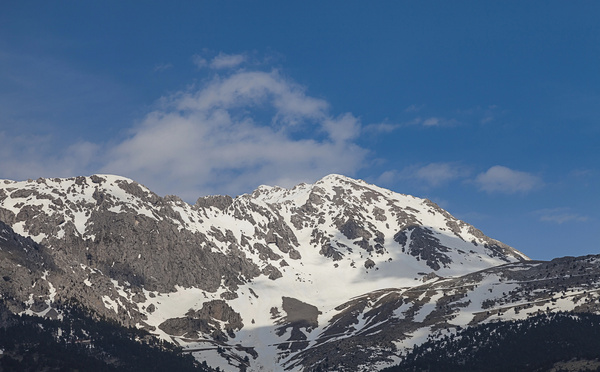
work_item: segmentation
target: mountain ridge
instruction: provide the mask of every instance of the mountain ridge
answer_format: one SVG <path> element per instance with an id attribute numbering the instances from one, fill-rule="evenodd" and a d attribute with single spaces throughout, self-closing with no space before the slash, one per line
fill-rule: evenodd
<path id="1" fill-rule="evenodd" d="M 0 181 L 0 217 L 14 233 L 34 239 L 28 249 L 43 252 L 39 270 L 20 269 L 12 256 L 2 264 L 14 274 L 0 288 L 15 313 L 60 316 L 54 305 L 75 296 L 85 306 L 124 325 L 147 329 L 161 338 L 183 346 L 198 359 L 227 370 L 243 369 L 305 370 L 328 364 L 344 371 L 361 364 L 366 371 L 390 365 L 434 326 L 451 329 L 490 318 L 479 313 L 495 306 L 496 284 L 486 293 L 469 289 L 486 281 L 498 283 L 503 274 L 488 274 L 497 270 L 533 270 L 528 266 L 517 266 L 531 261 L 522 253 L 483 234 L 480 230 L 456 218 L 429 200 L 397 193 L 340 175 L 330 175 L 312 184 L 301 184 L 289 189 L 264 186 L 235 198 L 220 195 L 201 197 L 192 205 L 175 196 L 160 197 L 142 185 L 123 177 L 104 175 L 19 181 Z M 464 280 L 463 290 L 439 289 L 441 284 Z M 460 295 L 470 298 L 470 306 L 459 301 Z M 436 317 L 437 312 L 447 313 L 452 319 Z M 364 345 L 365 353 L 355 353 L 357 345 Z"/>

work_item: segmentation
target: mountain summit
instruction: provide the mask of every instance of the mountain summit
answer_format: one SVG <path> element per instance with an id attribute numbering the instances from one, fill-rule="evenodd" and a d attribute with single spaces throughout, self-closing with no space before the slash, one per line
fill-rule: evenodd
<path id="1" fill-rule="evenodd" d="M 59 317 L 61 305 L 74 298 L 92 312 L 126 325 L 146 329 L 164 339 L 186 347 L 199 359 L 228 370 L 246 369 L 255 370 L 323 368 L 324 354 L 329 347 L 358 339 L 376 343 L 382 358 L 376 353 L 359 362 L 393 361 L 395 344 L 411 337 L 387 334 L 379 329 L 377 337 L 364 339 L 375 325 L 366 315 L 369 311 L 399 317 L 402 313 L 391 308 L 390 298 L 401 298 L 398 291 L 511 263 L 528 262 L 528 257 L 459 220 L 429 200 L 401 194 L 340 175 L 330 175 L 312 184 L 301 184 L 289 189 L 262 185 L 253 192 L 233 198 L 226 196 L 200 197 L 193 206 L 174 196 L 160 197 L 131 179 L 109 175 L 94 175 L 90 177 L 40 179 L 19 182 L 0 180 L 0 219 L 3 223 L 1 270 L 6 274 L 0 290 L 12 312 Z M 342 355 L 329 352 L 330 362 L 343 369 Z M 385 309 L 376 310 L 376 302 L 386 296 Z"/>

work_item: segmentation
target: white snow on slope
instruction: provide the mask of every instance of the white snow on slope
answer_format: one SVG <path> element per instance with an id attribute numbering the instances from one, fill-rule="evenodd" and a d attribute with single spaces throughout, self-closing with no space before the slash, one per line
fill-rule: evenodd
<path id="1" fill-rule="evenodd" d="M 277 267 L 283 276 L 275 280 L 262 275 L 241 286 L 236 299 L 227 302 L 243 318 L 244 327 L 229 343 L 255 347 L 261 357 L 252 363 L 258 366 L 269 366 L 278 361 L 277 344 L 286 340 L 289 335 L 276 336 L 270 310 L 275 306 L 282 314 L 282 295 L 319 307 L 318 328 L 306 335 L 312 343 L 339 311 L 334 308 L 353 297 L 384 288 L 406 288 L 421 284 L 423 275 L 435 271 L 424 262 L 405 251 L 413 238 L 409 232 L 408 241 L 403 247 L 393 239 L 400 229 L 400 210 L 414 220 L 413 225 L 429 229 L 440 244 L 450 248 L 446 254 L 452 263 L 437 270 L 438 275 L 446 277 L 458 276 L 506 262 L 497 257 L 491 257 L 482 240 L 469 231 L 469 227 L 463 224 L 457 233 L 450 230 L 449 222 L 456 222 L 426 200 L 398 193 L 339 175 L 330 175 L 312 184 L 302 184 L 290 189 L 262 186 L 252 193 L 234 199 L 232 205 L 223 211 L 215 207 L 197 208 L 176 199 L 164 199 L 162 205 L 149 202 L 150 191 L 137 183 L 144 197 L 133 195 L 120 186 L 134 184 L 128 178 L 99 174 L 101 181 L 97 184 L 90 176 L 71 179 L 42 179 L 35 181 L 0 181 L 0 206 L 17 215 L 25 205 L 41 208 L 47 214 L 63 216 L 65 222 L 53 233 L 56 238 L 64 237 L 66 223 L 72 223 L 75 233 L 87 238 L 90 212 L 98 209 L 98 193 L 110 202 L 107 210 L 114 213 L 134 213 L 158 220 L 164 219 L 176 226 L 179 231 L 186 230 L 211 236 L 211 231 L 230 232 L 238 243 L 245 237 L 250 248 L 257 244 L 267 245 L 283 259 L 264 260 L 256 250 L 244 248 L 246 256 L 262 269 L 270 265 Z M 156 334 L 166 339 L 172 339 L 157 327 L 165 320 L 184 316 L 190 309 L 197 310 L 207 301 L 217 299 L 227 290 L 223 287 L 213 294 L 194 288 L 176 287 L 176 293 L 145 293 L 147 301 L 138 305 L 148 317 L 147 324 L 156 327 Z M 300 253 L 301 259 L 293 259 L 273 243 L 267 244 L 263 236 L 254 236 L 257 226 L 265 230 L 269 223 L 281 220 L 298 242 L 291 247 Z M 359 246 L 363 237 L 350 239 L 340 231 L 340 225 L 346 222 L 351 214 L 368 233 L 367 244 L 375 247 L 378 232 L 383 237 L 382 250 L 369 252 Z M 315 231 L 343 256 L 341 260 L 334 261 L 320 253 L 324 242 L 315 239 Z M 117 312 L 120 304 L 106 295 L 103 300 L 106 307 Z M 296 220 L 300 212 L 309 203 L 317 212 L 309 212 L 301 223 Z M 177 340 L 191 349 L 206 347 L 206 343 Z M 218 251 L 228 253 L 230 243 L 213 240 Z M 432 310 L 431 306 L 419 310 L 416 320 L 424 320 Z M 30 235 L 23 221 L 13 226 L 19 234 Z M 131 296 L 116 283 L 115 287 L 124 301 Z M 165 217 L 160 208 L 170 207 L 177 217 Z M 457 324 L 466 324 L 470 319 L 466 316 L 455 319 Z M 367 318 L 359 318 L 359 328 L 367 325 Z M 41 242 L 48 237 L 43 234 L 32 237 Z M 366 268 L 367 259 L 373 261 L 374 267 Z M 236 214 L 242 210 L 247 216 L 240 219 Z M 477 311 L 474 299 L 471 312 Z M 156 309 L 152 312 L 146 311 L 151 305 Z M 283 232 L 275 231 L 280 238 Z M 85 284 L 93 285 L 87 278 Z M 288 266 L 281 266 L 284 259 Z"/>

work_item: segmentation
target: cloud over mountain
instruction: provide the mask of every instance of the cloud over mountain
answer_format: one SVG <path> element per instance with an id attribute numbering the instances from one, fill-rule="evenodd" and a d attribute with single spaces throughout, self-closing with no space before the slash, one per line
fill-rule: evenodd
<path id="1" fill-rule="evenodd" d="M 481 190 L 491 193 L 496 192 L 510 194 L 522 192 L 527 192 L 542 185 L 543 181 L 537 176 L 526 172 L 514 170 L 504 166 L 497 165 L 490 168 L 476 177 L 475 182 Z"/>
<path id="2" fill-rule="evenodd" d="M 238 193 L 249 190 L 262 182 L 288 186 L 301 181 L 310 180 L 331 172 L 354 174 L 364 163 L 367 151 L 353 142 L 360 131 L 360 120 L 348 112 L 334 117 L 330 113 L 327 101 L 309 96 L 304 88 L 275 71 L 238 71 L 228 75 L 218 75 L 208 82 L 198 87 L 177 93 L 165 99 L 162 106 L 146 115 L 139 125 L 134 128 L 130 137 L 108 150 L 108 160 L 102 171 L 130 175 L 150 184 L 160 192 L 174 191 L 186 198 L 194 198 L 201 194 L 216 192 Z"/>

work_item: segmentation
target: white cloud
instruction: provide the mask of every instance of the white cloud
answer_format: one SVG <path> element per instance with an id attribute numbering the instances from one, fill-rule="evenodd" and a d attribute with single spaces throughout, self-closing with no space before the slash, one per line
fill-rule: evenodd
<path id="1" fill-rule="evenodd" d="M 453 127 L 476 124 L 483 125 L 492 123 L 503 113 L 497 106 L 479 107 L 479 106 L 466 109 L 457 109 L 450 113 L 450 116 L 446 115 L 427 115 L 422 111 L 425 106 L 411 105 L 403 111 L 414 114 L 421 113 L 410 120 L 402 122 L 402 126 L 418 125 L 424 127 L 430 128 L 441 127 Z"/>
<path id="2" fill-rule="evenodd" d="M 432 127 L 442 127 L 455 126 L 458 122 L 453 119 L 448 119 L 437 117 L 421 118 L 423 117 L 413 117 L 415 118 L 398 123 L 391 123 L 386 121 L 379 123 L 372 123 L 363 127 L 363 132 L 369 134 L 390 133 L 400 128 L 413 126 Z"/>
<path id="3" fill-rule="evenodd" d="M 494 117 L 491 115 L 486 115 L 488 116 L 485 116 L 480 120 L 480 124 L 487 124 L 492 122 L 493 120 L 494 122 Z"/>
<path id="4" fill-rule="evenodd" d="M 245 54 L 228 54 L 221 52 L 215 56 L 211 58 L 205 56 L 207 54 L 214 54 L 209 51 L 205 49 L 203 52 L 204 56 L 198 53 L 192 57 L 192 61 L 198 69 L 208 68 L 216 70 L 231 69 L 239 66 L 248 61 L 248 56 Z"/>
<path id="5" fill-rule="evenodd" d="M 540 215 L 540 221 L 556 223 L 557 224 L 561 224 L 569 222 L 584 222 L 588 220 L 588 217 L 572 212 L 569 208 L 555 208 L 553 209 L 545 209 L 537 211 L 536 214 Z"/>
<path id="6" fill-rule="evenodd" d="M 392 132 L 402 127 L 402 125 L 385 122 L 381 122 L 383 123 L 375 123 L 369 124 L 363 127 L 363 132 L 369 134 L 391 133 Z"/>
<path id="7" fill-rule="evenodd" d="M 241 71 L 224 77 L 217 77 L 196 90 L 181 92 L 168 98 L 164 107 L 148 114 L 133 131 L 131 137 L 108 151 L 108 161 L 101 171 L 126 175 L 143 183 L 159 193 L 174 193 L 188 200 L 192 200 L 201 195 L 217 193 L 237 194 L 250 191 L 260 184 L 275 184 L 288 187 L 303 181 L 313 181 L 320 177 L 333 172 L 352 175 L 363 166 L 367 151 L 352 142 L 360 132 L 360 121 L 349 112 L 333 118 L 328 112 L 329 106 L 326 101 L 308 96 L 304 88 L 285 78 L 276 72 Z"/>
<path id="8" fill-rule="evenodd" d="M 377 183 L 384 185 L 391 184 L 400 180 L 417 180 L 420 186 L 437 187 L 454 180 L 463 179 L 469 176 L 470 172 L 468 168 L 458 163 L 447 163 L 439 162 L 425 165 L 415 165 L 409 166 L 399 171 L 393 170 L 382 173 L 377 179 Z"/>
<path id="9" fill-rule="evenodd" d="M 449 127 L 459 125 L 459 121 L 455 119 L 450 119 L 439 117 L 431 117 L 424 119 L 420 119 L 419 117 L 419 121 L 418 123 L 425 127 Z"/>
<path id="10" fill-rule="evenodd" d="M 161 72 L 173 68 L 173 65 L 170 63 L 161 63 L 154 66 L 154 72 Z"/>
<path id="11" fill-rule="evenodd" d="M 441 123 L 440 119 L 435 117 L 430 117 L 432 118 L 428 118 L 422 121 L 422 125 L 428 127 L 433 126 L 437 126 L 441 124 Z"/>
<path id="12" fill-rule="evenodd" d="M 397 171 L 393 170 L 387 170 L 389 171 L 385 171 L 378 177 L 377 178 L 375 182 L 378 185 L 384 186 L 387 185 L 391 185 L 396 182 L 399 177 L 399 175 Z"/>
<path id="13" fill-rule="evenodd" d="M 234 195 L 251 191 L 260 184 L 292 186 L 300 182 L 312 182 L 329 173 L 339 173 L 353 176 L 365 163 L 368 151 L 355 143 L 362 130 L 360 119 L 349 113 L 331 114 L 328 101 L 308 95 L 304 87 L 275 71 L 216 70 L 211 80 L 206 80 L 198 85 L 160 100 L 154 110 L 140 119 L 136 125 L 119 133 L 128 135 L 125 139 L 103 138 L 96 143 L 60 136 L 37 134 L 19 135 L 17 130 L 0 132 L 0 173 L 2 177 L 16 180 L 41 177 L 67 177 L 101 172 L 121 175 L 135 179 L 161 194 L 176 194 L 191 202 L 201 195 L 220 193 Z M 224 66 L 228 56 L 221 54 L 218 58 L 206 60 L 199 55 L 193 57 L 198 67 Z M 2 118 L 0 128 L 15 128 L 12 120 Z M 237 59 L 231 58 L 228 63 L 232 67 Z M 167 66 L 158 65 L 159 70 Z"/>
<path id="14" fill-rule="evenodd" d="M 480 174 L 476 177 L 475 182 L 481 190 L 491 193 L 497 192 L 509 194 L 521 192 L 526 192 L 538 187 L 543 184 L 542 180 L 538 177 L 529 173 L 515 170 L 503 166 L 497 165 L 490 168 L 485 172 Z"/>
<path id="15" fill-rule="evenodd" d="M 360 123 L 358 119 L 350 113 L 346 113 L 334 119 L 333 118 L 329 118 L 323 121 L 323 128 L 328 134 L 332 141 L 336 143 L 349 141 L 354 139 L 359 136 L 361 129 Z"/>
<path id="16" fill-rule="evenodd" d="M 201 56 L 197 54 L 192 56 L 192 61 L 196 67 L 200 69 L 208 66 L 208 63 L 206 59 Z"/>
<path id="17" fill-rule="evenodd" d="M 0 132 L 0 154 L 0 173 L 2 177 L 14 180 L 43 177 L 70 177 L 85 174 L 88 168 L 98 157 L 100 153 L 100 146 L 89 142 L 80 141 L 59 150 L 56 149 L 55 139 L 50 136 L 31 135 L 23 136 L 10 136 L 5 133 Z"/>
<path id="18" fill-rule="evenodd" d="M 221 52 L 217 56 L 213 58 L 209 66 L 214 69 L 224 69 L 233 68 L 238 66 L 246 61 L 246 56 L 242 54 L 226 54 Z"/>
<path id="19" fill-rule="evenodd" d="M 425 181 L 432 186 L 439 186 L 439 185 L 452 180 L 464 177 L 468 175 L 468 170 L 464 167 L 460 165 L 452 163 L 432 163 L 414 170 L 413 177 Z"/>
<path id="20" fill-rule="evenodd" d="M 404 122 L 400 126 L 408 126 L 419 125 L 425 127 L 444 127 L 455 126 L 460 123 L 455 119 L 449 119 L 441 117 L 429 117 L 425 118 L 421 117 L 416 117 L 412 119 Z"/>

